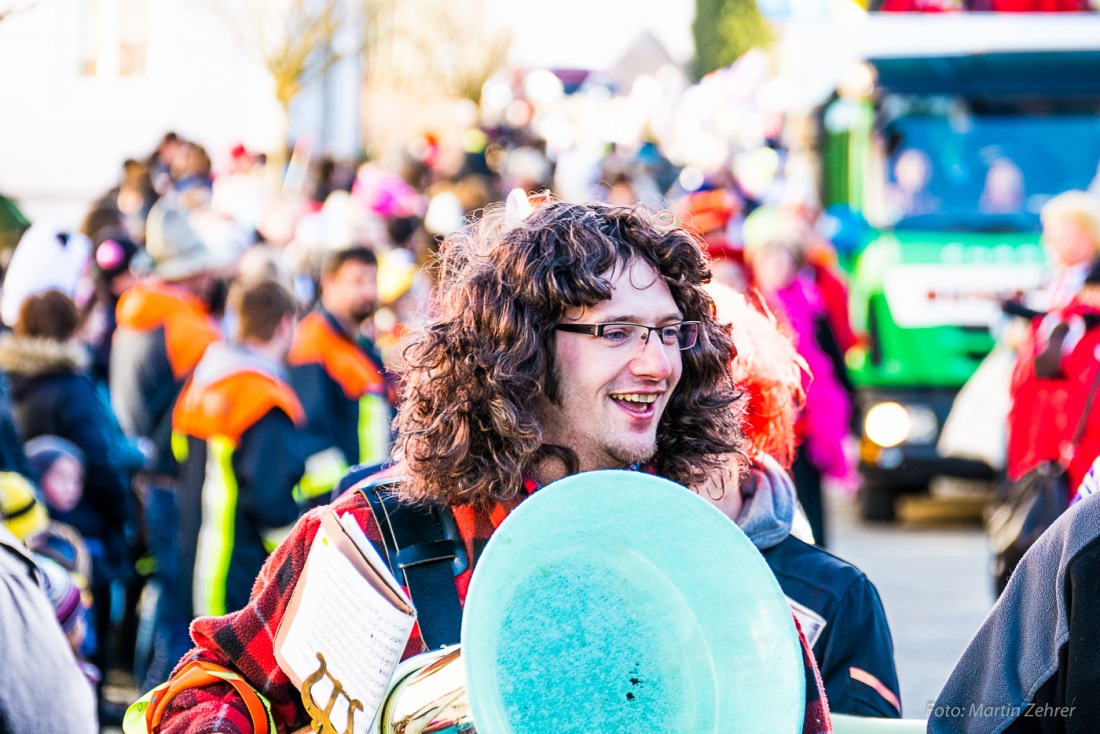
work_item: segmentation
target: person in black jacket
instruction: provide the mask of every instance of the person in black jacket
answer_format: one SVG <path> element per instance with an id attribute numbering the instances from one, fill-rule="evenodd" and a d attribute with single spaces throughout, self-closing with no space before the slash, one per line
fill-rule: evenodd
<path id="1" fill-rule="evenodd" d="M 307 451 L 306 470 L 297 492 L 303 511 L 328 500 L 335 485 L 351 466 L 384 464 L 390 457 L 394 394 L 373 340 L 363 330 L 372 330 L 373 317 L 378 305 L 378 269 L 376 256 L 370 248 L 356 246 L 331 253 L 323 263 L 320 305 L 299 322 L 289 357 L 291 384 L 301 401 L 307 417 L 302 439 Z"/>
<path id="2" fill-rule="evenodd" d="M 860 569 L 836 555 L 791 535 L 791 527 L 798 513 L 793 482 L 787 472 L 773 459 L 765 455 L 757 458 L 740 485 L 741 507 L 735 521 L 758 548 L 776 578 L 811 647 L 820 670 L 831 712 L 893 719 L 901 716 L 901 704 L 891 633 L 882 602 L 873 583 Z"/>
<path id="3" fill-rule="evenodd" d="M 0 472 L 15 472 L 28 479 L 32 477 L 32 473 L 25 455 L 15 422 L 10 380 L 6 374 L 0 371 Z"/>
<path id="4" fill-rule="evenodd" d="M 119 467 L 114 463 L 110 427 L 114 424 L 88 375 L 89 357 L 75 338 L 80 316 L 72 299 L 55 289 L 27 297 L 23 304 L 13 333 L 0 337 L 0 370 L 10 379 L 16 426 L 24 442 L 41 435 L 54 435 L 69 440 L 81 450 L 86 462 L 83 496 L 73 509 L 60 518 L 75 528 L 91 546 L 103 549 L 93 560 L 92 593 L 95 599 L 93 610 L 98 640 L 105 640 L 110 619 L 109 590 L 112 581 L 121 573 L 126 555 L 125 527 L 132 521 L 132 508 Z M 102 643 L 91 661 L 102 669 L 106 662 Z"/>

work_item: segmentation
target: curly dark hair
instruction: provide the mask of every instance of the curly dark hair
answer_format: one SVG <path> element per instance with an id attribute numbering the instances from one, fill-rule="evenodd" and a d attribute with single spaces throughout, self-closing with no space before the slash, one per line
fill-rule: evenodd
<path id="1" fill-rule="evenodd" d="M 703 322 L 696 346 L 683 353 L 683 374 L 657 427 L 657 453 L 650 463 L 660 475 L 692 487 L 735 453 L 742 453 L 739 395 L 728 370 L 733 351 L 730 333 L 716 322 L 714 302 L 701 286 L 711 278 L 707 260 L 696 238 L 674 224 L 672 215 L 643 208 L 592 204 L 578 205 L 549 200 L 522 220 L 500 208 L 490 208 L 480 219 L 444 241 L 437 264 L 439 285 L 428 308 L 427 324 L 405 338 L 400 366 L 404 399 L 394 420 L 409 478 L 403 489 L 409 499 L 480 506 L 514 498 L 522 490 L 524 473 L 549 455 L 557 456 L 574 472 L 577 458 L 569 448 L 544 445 L 536 409 L 540 395 L 556 402 L 560 388 L 554 376 L 554 329 L 571 307 L 593 306 L 613 296 L 607 273 L 636 259 L 650 265 L 666 283 L 685 319 Z"/>

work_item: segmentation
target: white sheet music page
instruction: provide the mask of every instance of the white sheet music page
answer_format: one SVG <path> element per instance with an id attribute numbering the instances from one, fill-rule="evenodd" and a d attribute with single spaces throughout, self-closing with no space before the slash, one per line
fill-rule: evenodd
<path id="1" fill-rule="evenodd" d="M 341 524 L 359 549 L 363 556 L 376 570 L 379 576 L 384 579 L 387 584 L 405 603 L 411 607 L 411 602 L 401 585 L 391 572 L 387 563 L 383 560 L 365 534 L 352 513 L 346 512 L 340 516 Z"/>
<path id="2" fill-rule="evenodd" d="M 328 676 L 322 678 L 309 688 L 314 701 L 324 710 L 333 689 L 331 677 L 340 682 L 348 695 L 338 697 L 330 715 L 331 723 L 345 732 L 349 700 L 359 700 L 364 710 L 354 712 L 354 731 L 358 734 L 367 734 L 409 637 L 416 618 L 392 606 L 337 547 L 324 525 L 318 531 L 309 552 L 307 570 L 298 583 L 304 583 L 300 602 L 280 649 L 283 660 L 301 680 L 305 680 L 318 671 L 317 651 L 324 655 Z"/>

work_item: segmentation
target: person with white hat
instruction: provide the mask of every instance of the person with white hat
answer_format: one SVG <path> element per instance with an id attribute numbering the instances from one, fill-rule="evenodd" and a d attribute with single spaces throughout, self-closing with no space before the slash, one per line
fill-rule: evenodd
<path id="1" fill-rule="evenodd" d="M 71 297 L 75 296 L 80 278 L 88 262 L 91 251 L 91 241 L 80 232 L 67 232 L 45 223 L 36 223 L 26 230 L 19 242 L 4 275 L 2 294 L 0 298 L 0 317 L 7 326 L 14 327 L 23 303 L 29 296 L 53 289 L 59 290 Z"/>
<path id="2" fill-rule="evenodd" d="M 188 648 L 187 626 L 190 620 L 190 599 L 174 599 L 171 593 L 180 586 L 172 581 L 188 569 L 178 569 L 178 556 L 172 530 L 176 526 L 173 487 L 178 469 L 171 451 L 171 410 L 182 387 L 210 344 L 220 339 L 219 328 L 209 314 L 206 298 L 212 285 L 216 256 L 197 235 L 184 211 L 162 201 L 153 206 L 147 219 L 146 250 L 152 261 L 152 274 L 136 283 L 120 297 L 117 309 L 117 327 L 110 359 L 110 390 L 112 406 L 124 433 L 147 446 L 152 454 L 144 470 L 135 477 L 135 488 L 144 506 L 144 520 L 162 587 L 159 618 L 162 623 L 156 634 L 154 660 L 146 679 L 157 683 L 167 675 L 167 667 Z"/>

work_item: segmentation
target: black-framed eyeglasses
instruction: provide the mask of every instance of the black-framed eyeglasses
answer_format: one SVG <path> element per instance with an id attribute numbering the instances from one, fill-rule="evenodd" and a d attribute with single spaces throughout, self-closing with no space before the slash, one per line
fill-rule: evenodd
<path id="1" fill-rule="evenodd" d="M 588 334 L 599 338 L 609 346 L 619 346 L 636 344 L 640 341 L 647 344 L 650 332 L 655 332 L 665 346 L 674 346 L 681 350 L 690 349 L 697 343 L 700 321 L 683 321 L 677 323 L 655 326 L 618 322 L 595 324 L 563 323 L 555 325 L 557 330 L 573 333 Z"/>

